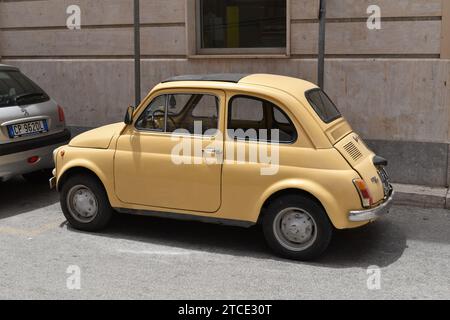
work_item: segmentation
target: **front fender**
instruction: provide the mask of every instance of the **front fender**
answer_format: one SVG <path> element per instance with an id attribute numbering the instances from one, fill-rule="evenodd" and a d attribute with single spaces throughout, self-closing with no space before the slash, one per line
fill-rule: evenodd
<path id="1" fill-rule="evenodd" d="M 60 182 L 65 176 L 75 169 L 82 169 L 87 170 L 95 174 L 104 186 L 109 198 L 112 204 L 116 199 L 113 190 L 114 190 L 113 167 L 113 159 L 114 151 L 109 149 L 97 149 L 79 148 L 67 147 L 60 150 L 57 155 L 57 167 L 56 184 L 59 190 Z M 61 154 L 61 150 L 65 150 L 62 156 Z"/>

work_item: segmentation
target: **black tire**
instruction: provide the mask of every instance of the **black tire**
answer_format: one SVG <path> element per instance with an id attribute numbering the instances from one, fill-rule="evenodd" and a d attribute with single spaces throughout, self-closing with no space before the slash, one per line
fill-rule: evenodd
<path id="1" fill-rule="evenodd" d="M 22 175 L 24 179 L 31 183 L 38 184 L 48 184 L 49 180 L 52 176 L 52 170 L 50 169 L 45 169 L 41 170 L 25 174 Z"/>
<path id="2" fill-rule="evenodd" d="M 105 228 L 110 221 L 113 215 L 113 210 L 111 206 L 104 187 L 98 179 L 88 174 L 78 174 L 69 177 L 62 186 L 60 194 L 60 202 L 64 215 L 71 226 L 79 230 L 91 232 L 99 231 Z M 95 214 L 91 217 L 87 217 L 83 218 L 79 212 L 87 212 L 78 209 L 68 197 L 72 199 L 76 196 L 81 197 L 83 196 L 83 192 L 87 193 L 85 203 L 91 207 L 96 207 Z"/>
<path id="3" fill-rule="evenodd" d="M 263 217 L 262 221 L 264 234 L 269 247 L 278 255 L 284 258 L 306 261 L 314 259 L 320 256 L 327 248 L 332 238 L 333 228 L 324 209 L 316 201 L 306 196 L 293 194 L 280 197 L 270 203 Z M 304 228 L 304 232 L 300 231 L 299 227 Z"/>

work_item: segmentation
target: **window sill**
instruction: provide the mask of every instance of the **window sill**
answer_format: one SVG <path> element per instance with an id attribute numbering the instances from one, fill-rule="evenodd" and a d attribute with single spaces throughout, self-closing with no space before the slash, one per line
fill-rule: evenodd
<path id="1" fill-rule="evenodd" d="M 290 55 L 282 54 L 197 54 L 193 55 L 188 55 L 187 58 L 190 59 L 286 59 L 290 58 Z"/>

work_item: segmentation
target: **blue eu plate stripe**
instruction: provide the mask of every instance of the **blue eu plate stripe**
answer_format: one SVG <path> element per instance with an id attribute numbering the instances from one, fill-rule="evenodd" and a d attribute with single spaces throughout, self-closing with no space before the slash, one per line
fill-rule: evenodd
<path id="1" fill-rule="evenodd" d="M 8 128 L 9 137 L 12 138 L 14 137 L 14 134 L 13 127 L 11 126 L 6 127 Z"/>

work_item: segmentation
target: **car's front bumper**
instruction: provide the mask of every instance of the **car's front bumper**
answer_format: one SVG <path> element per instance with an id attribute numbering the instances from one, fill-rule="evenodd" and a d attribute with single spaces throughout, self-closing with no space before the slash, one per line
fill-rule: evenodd
<path id="1" fill-rule="evenodd" d="M 56 167 L 52 172 L 52 176 L 49 180 L 49 186 L 51 190 L 55 188 L 56 188 L 57 184 L 56 173 Z"/>
<path id="2" fill-rule="evenodd" d="M 349 213 L 349 220 L 353 222 L 360 222 L 371 221 L 376 219 L 389 213 L 391 207 L 393 203 L 394 191 L 391 191 L 390 195 L 383 203 L 376 207 L 368 209 L 363 210 L 351 211 Z"/>

